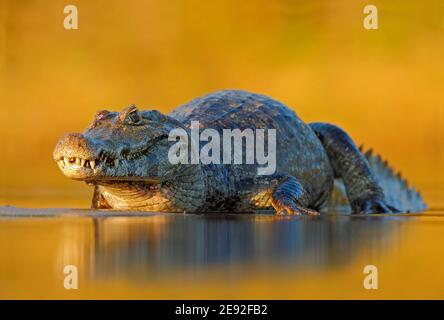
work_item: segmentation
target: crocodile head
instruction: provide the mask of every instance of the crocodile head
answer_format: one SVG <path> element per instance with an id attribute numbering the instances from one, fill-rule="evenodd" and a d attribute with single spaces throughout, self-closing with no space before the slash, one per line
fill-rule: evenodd
<path id="1" fill-rule="evenodd" d="M 64 175 L 72 179 L 79 180 L 94 184 L 117 181 L 122 182 L 132 182 L 136 181 L 148 183 L 157 183 L 174 168 L 168 161 L 166 154 L 168 147 L 168 134 L 172 129 L 182 126 L 179 122 L 156 111 L 140 111 L 133 105 L 120 112 L 112 112 L 105 110 L 97 112 L 92 124 L 82 133 L 70 133 L 63 136 L 58 142 L 52 156 L 59 166 Z"/>
<path id="2" fill-rule="evenodd" d="M 179 212 L 196 210 L 204 201 L 205 188 L 202 169 L 197 165 L 171 164 L 168 155 L 171 145 L 177 142 L 168 140 L 171 130 L 181 128 L 188 132 L 186 127 L 180 122 L 157 111 L 140 111 L 133 105 L 120 112 L 112 112 L 104 110 L 97 112 L 92 124 L 82 133 L 69 133 L 61 138 L 54 149 L 53 156 L 64 175 L 72 179 L 84 181 L 96 187 L 93 199 L 93 207 L 129 210 L 170 211 Z M 102 200 L 107 205 L 95 204 L 96 194 Z"/>

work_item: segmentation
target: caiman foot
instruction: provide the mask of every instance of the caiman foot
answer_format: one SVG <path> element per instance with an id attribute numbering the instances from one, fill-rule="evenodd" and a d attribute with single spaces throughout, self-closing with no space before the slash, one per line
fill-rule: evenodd
<path id="1" fill-rule="evenodd" d="M 276 215 L 299 215 L 316 216 L 320 214 L 318 211 L 310 209 L 300 206 L 296 204 L 291 201 L 287 201 L 284 199 L 275 199 L 271 202 L 276 212 Z"/>
<path id="2" fill-rule="evenodd" d="M 357 201 L 353 206 L 353 213 L 356 214 L 375 214 L 396 213 L 401 213 L 401 211 L 392 206 L 388 204 L 383 200 L 379 199 L 366 199 L 362 201 Z"/>
<path id="3" fill-rule="evenodd" d="M 319 215 L 319 212 L 307 208 L 306 204 L 310 202 L 308 195 L 302 186 L 294 176 L 281 175 L 276 177 L 279 182 L 272 197 L 272 205 L 276 211 L 276 215 L 303 215 L 314 216 Z"/>

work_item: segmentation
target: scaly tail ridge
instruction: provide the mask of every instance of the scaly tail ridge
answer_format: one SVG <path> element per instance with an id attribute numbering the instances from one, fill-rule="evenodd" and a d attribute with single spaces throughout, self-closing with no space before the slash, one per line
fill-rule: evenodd
<path id="1" fill-rule="evenodd" d="M 391 205 L 397 208 L 403 212 L 420 212 L 426 210 L 427 206 L 420 194 L 414 187 L 410 186 L 405 178 L 403 178 L 400 172 L 395 172 L 392 167 L 388 164 L 387 160 L 383 160 L 379 154 L 374 155 L 372 149 L 365 151 L 362 145 L 358 148 L 364 155 L 368 162 L 374 175 L 382 189 L 383 189 L 386 201 Z"/>
<path id="2" fill-rule="evenodd" d="M 372 172 L 383 190 L 387 203 L 405 213 L 412 213 L 421 212 L 427 209 L 427 205 L 423 200 L 421 194 L 413 187 L 408 184 L 407 180 L 403 178 L 400 172 L 396 172 L 388 163 L 387 161 L 382 159 L 378 154 L 374 155 L 372 148 L 365 151 L 362 145 L 358 148 L 363 154 L 368 162 Z M 345 206 L 349 207 L 345 187 L 341 179 L 336 179 L 328 207 L 334 210 L 342 210 Z"/>

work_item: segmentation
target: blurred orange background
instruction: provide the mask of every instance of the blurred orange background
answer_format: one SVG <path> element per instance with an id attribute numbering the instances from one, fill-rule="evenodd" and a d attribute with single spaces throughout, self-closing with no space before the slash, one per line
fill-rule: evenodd
<path id="1" fill-rule="evenodd" d="M 444 2 L 438 0 L 414 1 L 371 1 L 379 9 L 379 30 L 363 29 L 363 8 L 369 1 L 231 1 L 14 1 L 2 0 L 0 4 L 0 138 L 1 144 L 0 205 L 35 206 L 89 206 L 91 189 L 84 184 L 66 179 L 52 160 L 52 150 L 58 138 L 66 132 L 81 131 L 90 123 L 96 110 L 106 108 L 118 111 L 132 103 L 147 109 L 155 108 L 165 113 L 195 97 L 220 89 L 237 88 L 269 95 L 292 107 L 304 121 L 327 121 L 340 125 L 352 135 L 357 143 L 372 147 L 386 158 L 423 192 L 427 201 L 436 207 L 444 203 L 444 127 Z M 79 30 L 65 30 L 63 9 L 69 3 L 78 7 Z"/>

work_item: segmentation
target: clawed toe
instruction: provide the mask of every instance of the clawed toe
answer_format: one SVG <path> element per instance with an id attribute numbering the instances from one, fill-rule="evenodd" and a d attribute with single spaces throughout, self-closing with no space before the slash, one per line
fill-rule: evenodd
<path id="1" fill-rule="evenodd" d="M 290 204 L 278 201 L 274 201 L 276 202 L 273 202 L 273 207 L 275 208 L 277 216 L 278 215 L 301 215 L 316 216 L 320 214 L 318 211 L 302 207 L 295 204 Z"/>
<path id="2" fill-rule="evenodd" d="M 383 200 L 377 199 L 368 199 L 356 205 L 355 204 L 354 212 L 358 214 L 375 214 L 396 213 L 400 213 L 401 211 L 394 207 L 388 204 Z"/>

